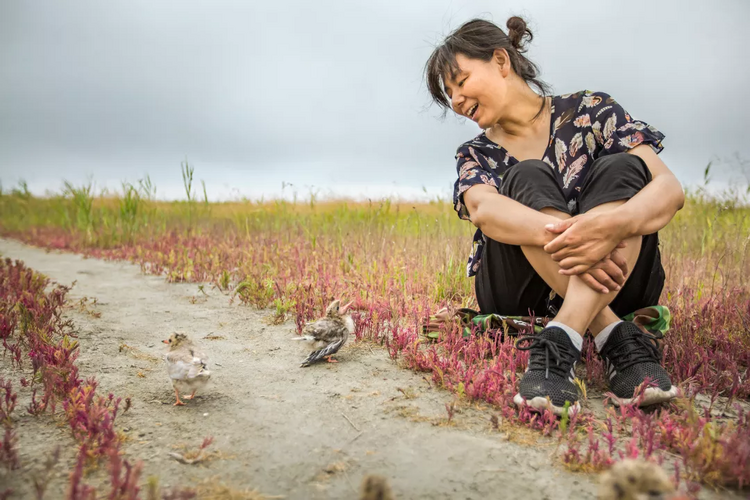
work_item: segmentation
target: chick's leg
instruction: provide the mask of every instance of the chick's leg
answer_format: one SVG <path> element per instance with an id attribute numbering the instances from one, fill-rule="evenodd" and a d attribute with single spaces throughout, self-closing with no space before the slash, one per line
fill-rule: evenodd
<path id="1" fill-rule="evenodd" d="M 334 359 L 331 354 L 327 356 L 324 356 L 328 363 L 338 363 L 338 360 Z"/>
<path id="2" fill-rule="evenodd" d="M 190 396 L 183 396 L 183 399 L 187 399 L 190 400 L 194 399 L 195 394 L 197 390 L 198 389 L 193 390 L 193 391 Z"/>
<path id="3" fill-rule="evenodd" d="M 184 402 L 180 401 L 178 389 L 175 386 L 175 390 L 176 402 L 172 405 L 175 406 L 184 406 Z"/>

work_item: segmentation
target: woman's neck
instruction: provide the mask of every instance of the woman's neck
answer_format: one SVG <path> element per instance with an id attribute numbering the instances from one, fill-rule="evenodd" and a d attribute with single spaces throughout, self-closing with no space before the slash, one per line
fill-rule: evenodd
<path id="1" fill-rule="evenodd" d="M 547 130 L 547 119 L 549 115 L 549 106 L 545 106 L 543 113 L 534 121 L 542 104 L 542 97 L 535 93 L 520 77 L 519 81 L 509 86 L 506 100 L 507 104 L 502 117 L 495 125 L 488 129 L 488 133 L 497 136 L 523 137 L 536 135 L 542 129 Z"/>

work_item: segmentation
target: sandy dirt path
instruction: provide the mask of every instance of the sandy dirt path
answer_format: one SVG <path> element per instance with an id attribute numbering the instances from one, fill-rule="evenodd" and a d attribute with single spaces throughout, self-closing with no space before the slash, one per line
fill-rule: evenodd
<path id="1" fill-rule="evenodd" d="M 48 252 L 8 240 L 0 240 L 0 255 L 24 261 L 29 267 L 66 286 L 76 281 L 68 299 L 96 301 L 88 310 L 102 314 L 97 318 L 85 311 L 71 309 L 66 314 L 75 322 L 81 344 L 79 364 L 83 376 L 96 375 L 102 392 L 132 398 L 133 406 L 116 421 L 128 437 L 124 448 L 128 457 L 145 461 L 143 479 L 156 474 L 162 486 L 191 486 L 210 477 L 238 489 L 252 487 L 265 494 L 294 499 L 352 498 L 366 473 L 387 476 L 398 499 L 571 498 L 594 498 L 595 477 L 566 472 L 553 457 L 554 443 L 541 439 L 534 447 L 516 443 L 516 437 L 490 427 L 491 410 L 463 405 L 448 426 L 445 405 L 454 399 L 449 392 L 434 388 L 422 375 L 397 367 L 384 350 L 366 343 L 350 343 L 340 352 L 338 364 L 320 364 L 303 370 L 298 364 L 308 352 L 288 340 L 294 335 L 292 322 L 271 327 L 262 320 L 269 312 L 229 303 L 229 297 L 206 287 L 207 296 L 194 284 L 167 284 L 162 277 L 141 275 L 138 266 L 83 258 L 75 254 Z M 22 391 L 16 412 L 24 469 L 5 480 L 17 491 L 16 499 L 30 494 L 30 478 L 57 444 L 66 447 L 48 498 L 60 498 L 75 455 L 69 430 L 49 419 L 22 415 L 29 395 Z M 183 407 L 173 407 L 174 397 L 161 356 L 165 347 L 159 342 L 177 330 L 189 334 L 208 350 L 213 375 L 206 392 Z M 222 456 L 198 465 L 182 465 L 168 456 L 179 444 L 196 448 L 205 435 L 216 439 L 210 448 Z M 536 434 L 526 432 L 522 437 L 536 441 Z M 11 374 L 6 360 L 0 373 Z"/>

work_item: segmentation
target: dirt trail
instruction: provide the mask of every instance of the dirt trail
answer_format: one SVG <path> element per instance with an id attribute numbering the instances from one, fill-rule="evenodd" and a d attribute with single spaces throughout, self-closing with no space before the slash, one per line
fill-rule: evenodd
<path id="1" fill-rule="evenodd" d="M 118 417 L 118 426 L 129 438 L 124 447 L 128 457 L 145 460 L 144 477 L 159 475 L 161 486 L 189 486 L 211 477 L 239 489 L 251 487 L 265 494 L 294 499 L 355 498 L 363 475 L 374 473 L 387 476 L 398 499 L 594 498 L 595 477 L 565 472 L 550 455 L 555 447 L 543 439 L 535 446 L 517 444 L 506 433 L 491 429 L 488 410 L 464 407 L 447 426 L 445 405 L 454 399 L 447 391 L 433 388 L 421 375 L 398 367 L 383 350 L 364 343 L 349 343 L 339 354 L 340 363 L 298 368 L 307 351 L 288 339 L 294 335 L 292 323 L 271 327 L 262 320 L 267 312 L 230 304 L 227 296 L 206 287 L 207 296 L 194 284 L 167 284 L 162 277 L 141 275 L 138 266 L 83 258 L 74 254 L 47 252 L 7 240 L 0 240 L 0 255 L 22 260 L 30 267 L 65 285 L 77 281 L 69 296 L 71 302 L 87 297 L 100 317 L 73 308 L 67 314 L 76 324 L 81 346 L 79 365 L 84 376 L 96 375 L 102 392 L 133 399 L 132 409 Z M 22 499 L 31 493 L 30 478 L 57 443 L 67 448 L 48 498 L 61 498 L 66 480 L 63 470 L 72 464 L 74 451 L 68 429 L 57 426 L 51 419 L 21 415 L 30 395 L 22 391 L 16 412 L 24 469 L 7 480 Z M 173 393 L 161 358 L 165 347 L 159 342 L 177 330 L 196 338 L 207 350 L 213 375 L 206 392 L 183 407 L 173 407 Z M 214 436 L 213 449 L 222 456 L 198 465 L 184 465 L 167 456 L 180 444 L 196 448 L 204 436 Z M 0 374 L 10 375 L 7 361 L 2 361 Z"/>

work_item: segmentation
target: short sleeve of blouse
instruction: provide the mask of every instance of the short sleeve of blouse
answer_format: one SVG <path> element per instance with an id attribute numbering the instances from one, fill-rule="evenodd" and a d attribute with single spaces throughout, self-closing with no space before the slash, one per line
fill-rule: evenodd
<path id="1" fill-rule="evenodd" d="M 641 144 L 648 144 L 657 154 L 663 150 L 662 140 L 666 137 L 658 130 L 644 121 L 634 119 L 627 111 L 608 94 L 601 92 L 595 92 L 584 94 L 582 108 L 590 107 L 589 114 L 593 132 L 599 151 L 598 156 L 626 152 Z"/>
<path id="2" fill-rule="evenodd" d="M 458 149 L 455 157 L 457 161 L 457 169 L 458 177 L 454 185 L 454 191 L 453 196 L 454 208 L 461 219 L 470 220 L 469 213 L 464 203 L 463 196 L 466 191 L 473 186 L 482 184 L 491 186 L 497 189 L 500 187 L 501 179 L 491 171 L 489 160 L 475 148 L 466 144 L 462 144 Z"/>

